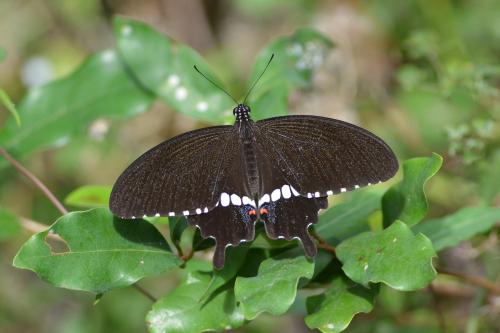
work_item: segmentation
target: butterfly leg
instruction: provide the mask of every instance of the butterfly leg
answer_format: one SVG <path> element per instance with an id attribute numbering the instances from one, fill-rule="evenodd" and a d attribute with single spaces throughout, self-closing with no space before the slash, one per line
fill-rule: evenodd
<path id="1" fill-rule="evenodd" d="M 291 240 L 296 238 L 300 240 L 303 246 L 305 253 L 309 257 L 314 257 L 317 252 L 316 246 L 308 231 L 309 226 L 317 222 L 319 209 L 328 207 L 326 198 L 308 198 L 299 196 L 286 199 L 281 199 L 277 201 L 264 204 L 260 208 L 261 217 L 265 224 L 265 229 L 269 238 L 274 239 L 278 239 L 283 238 L 287 240 Z"/>
<path id="2" fill-rule="evenodd" d="M 216 269 L 220 269 L 224 266 L 225 258 L 225 250 L 229 245 L 233 246 L 237 246 L 243 241 L 253 241 L 255 234 L 255 221 L 256 219 L 255 208 L 249 205 L 244 205 L 238 206 L 230 205 L 226 207 L 220 206 L 215 208 L 207 213 L 196 215 L 192 215 L 187 218 L 189 224 L 193 226 L 197 226 L 200 230 L 203 238 L 214 238 L 216 245 L 215 251 L 213 259 L 213 263 Z"/>

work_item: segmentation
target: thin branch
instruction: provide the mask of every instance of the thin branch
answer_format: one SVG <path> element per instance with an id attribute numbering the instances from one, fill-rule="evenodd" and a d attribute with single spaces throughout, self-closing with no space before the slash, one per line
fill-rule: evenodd
<path id="1" fill-rule="evenodd" d="M 19 220 L 22 227 L 27 231 L 34 234 L 45 231 L 51 227 L 24 217 L 20 217 Z M 59 235 L 49 232 L 46 236 L 55 240 L 65 242 Z"/>
<path id="2" fill-rule="evenodd" d="M 441 332 L 444 333 L 448 332 L 445 318 L 443 309 L 438 295 L 432 283 L 428 285 L 428 289 L 432 295 L 433 305 L 435 309 L 437 319 L 440 329 Z"/>
<path id="3" fill-rule="evenodd" d="M 470 284 L 483 288 L 496 295 L 500 295 L 500 286 L 482 277 L 478 276 L 474 276 L 447 270 L 447 269 L 440 268 L 436 270 L 438 273 L 455 277 Z"/>
<path id="4" fill-rule="evenodd" d="M 54 205 L 63 215 L 69 213 L 66 209 L 62 204 L 46 186 L 34 175 L 23 166 L 16 160 L 2 147 L 0 147 L 0 155 L 4 156 L 13 166 L 18 172 L 22 174 L 27 178 L 44 193 L 44 194 Z"/>
<path id="5" fill-rule="evenodd" d="M 153 302 L 156 302 L 157 300 L 154 296 L 144 289 L 138 284 L 137 283 L 132 285 L 132 287 L 133 287 L 139 292 L 149 299 Z"/>

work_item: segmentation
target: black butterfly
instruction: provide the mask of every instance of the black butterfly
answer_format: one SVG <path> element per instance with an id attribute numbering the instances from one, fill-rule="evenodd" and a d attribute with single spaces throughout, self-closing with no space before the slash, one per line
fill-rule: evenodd
<path id="1" fill-rule="evenodd" d="M 120 218 L 133 218 L 147 216 L 186 216 L 189 224 L 199 228 L 204 238 L 212 237 L 217 242 L 213 261 L 216 268 L 223 268 L 226 247 L 253 240 L 255 235 L 255 223 L 260 220 L 264 223 L 267 236 L 272 239 L 300 240 L 307 256 L 312 257 L 318 252 L 308 232 L 309 226 L 317 222 L 319 210 L 327 207 L 327 196 L 387 180 L 395 174 L 398 168 L 397 160 L 390 147 L 379 138 L 366 130 L 343 121 L 317 116 L 285 116 L 266 119 L 255 122 L 250 119 L 250 109 L 244 102 L 234 107 L 235 122 L 233 126 L 215 126 L 188 132 L 168 140 L 146 152 L 128 167 L 115 183 L 110 198 L 110 210 Z M 246 95 L 246 99 L 273 59 L 274 53 L 263 70 Z M 194 67 L 198 72 L 232 98 L 228 93 Z"/>
<path id="2" fill-rule="evenodd" d="M 199 228 L 204 238 L 211 237 L 217 242 L 213 261 L 216 268 L 223 268 L 225 247 L 254 239 L 256 220 L 264 222 L 267 235 L 272 239 L 283 238 L 289 240 L 297 238 L 301 241 L 307 256 L 312 257 L 317 253 L 316 247 L 308 232 L 308 227 L 317 221 L 319 209 L 327 207 L 327 196 L 384 181 L 392 177 L 398 169 L 398 164 L 392 149 L 378 137 L 364 129 L 339 120 L 315 116 L 285 116 L 266 119 L 255 122 L 250 119 L 250 108 L 244 104 L 240 104 L 233 110 L 236 120 L 233 126 L 215 126 L 188 132 L 164 142 L 145 153 L 129 166 L 116 182 L 111 193 L 110 208 L 113 213 L 122 218 L 133 218 L 147 216 L 187 216 L 188 223 Z"/>

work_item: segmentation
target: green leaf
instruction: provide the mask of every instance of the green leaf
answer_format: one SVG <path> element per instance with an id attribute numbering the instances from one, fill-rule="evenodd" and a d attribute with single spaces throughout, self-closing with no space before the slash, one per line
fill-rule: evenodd
<path id="1" fill-rule="evenodd" d="M 419 224 L 413 227 L 413 232 L 419 232 L 425 235 L 431 240 L 436 251 L 439 251 L 445 248 L 455 246 L 461 242 L 470 238 L 480 233 L 490 230 L 495 224 L 500 223 L 500 208 L 496 207 L 466 207 L 453 214 L 441 218 L 428 220 L 424 223 Z"/>
<path id="2" fill-rule="evenodd" d="M 390 227 L 378 232 L 365 232 L 343 242 L 336 248 L 337 257 L 343 264 L 343 270 L 350 279 L 366 286 L 371 282 L 375 283 L 382 282 L 397 290 L 415 290 L 424 287 L 434 279 L 436 273 L 432 265 L 432 258 L 435 254 L 431 241 L 422 234 L 414 235 L 409 227 L 401 221 L 395 221 Z"/>
<path id="3" fill-rule="evenodd" d="M 287 98 L 292 89 L 299 88 L 305 88 L 311 85 L 314 71 L 322 65 L 326 56 L 333 46 L 332 42 L 326 37 L 312 29 L 299 29 L 293 35 L 276 39 L 261 52 L 258 57 L 252 73 L 250 82 L 254 82 L 261 73 L 273 53 L 275 54 L 275 58 L 255 88 L 250 97 L 250 105 L 252 109 L 252 118 L 256 120 L 286 114 Z"/>
<path id="4" fill-rule="evenodd" d="M 268 312 L 273 315 L 280 315 L 286 312 L 294 302 L 296 296 L 299 279 L 302 277 L 310 279 L 313 275 L 314 271 L 314 263 L 302 256 L 291 259 L 285 259 L 277 260 L 270 258 L 263 261 L 260 266 L 257 276 L 248 278 L 238 277 L 237 276 L 234 289 L 237 301 L 239 301 L 245 317 L 248 320 L 253 319 L 263 312 Z"/>
<path id="5" fill-rule="evenodd" d="M 320 215 L 318 223 L 314 227 L 315 231 L 324 239 L 335 245 L 345 239 L 361 232 L 369 230 L 369 226 L 367 222 L 368 218 L 375 212 L 380 209 L 380 199 L 382 196 L 382 191 L 376 191 L 361 190 L 352 193 L 352 200 L 335 205 L 324 212 Z"/>
<path id="6" fill-rule="evenodd" d="M 218 331 L 227 330 L 241 326 L 244 322 L 244 318 L 242 312 L 236 305 L 235 297 L 232 289 L 223 290 L 211 297 L 205 304 L 199 301 L 209 286 L 210 280 L 210 275 L 203 272 L 191 272 L 187 273 L 183 282 L 166 296 L 154 304 L 152 309 L 148 314 L 146 318 L 150 332 L 159 333 L 167 332 L 172 333 L 195 333 L 207 331 Z"/>
<path id="7" fill-rule="evenodd" d="M 99 208 L 88 211 L 68 213 L 60 218 L 46 231 L 33 235 L 22 247 L 14 259 L 14 267 L 32 270 L 42 279 L 58 287 L 102 293 L 114 288 L 127 286 L 132 284 L 144 277 L 161 273 L 169 270 L 180 264 L 180 259 L 172 254 L 164 238 L 153 225 L 140 219 L 132 220 L 122 220 L 114 217 L 107 209 Z M 49 232 L 62 238 L 62 242 L 48 243 Z"/>
<path id="8" fill-rule="evenodd" d="M 323 294 L 307 298 L 307 307 L 309 315 L 305 317 L 305 323 L 311 329 L 318 329 L 323 332 L 328 333 L 335 333 L 340 332 L 347 328 L 356 313 L 369 313 L 373 308 L 374 289 L 368 289 L 351 281 L 343 276 L 339 276 L 333 280 L 328 290 Z"/>
<path id="9" fill-rule="evenodd" d="M 114 33 L 117 43 L 119 53 L 142 85 L 162 98 L 166 103 L 179 112 L 213 123 L 220 123 L 232 119 L 232 110 L 235 105 L 231 99 L 195 71 L 193 67 L 195 65 L 205 74 L 213 78 L 213 73 L 202 57 L 195 51 L 187 46 L 175 42 L 144 23 L 120 17 L 114 19 Z"/>
<path id="10" fill-rule="evenodd" d="M 249 249 L 249 245 L 244 244 L 237 247 L 229 247 L 226 251 L 226 261 L 223 270 L 215 270 L 213 271 L 211 280 L 207 289 L 204 295 L 203 300 L 210 295 L 219 288 L 223 286 L 234 278 L 245 261 L 245 259 Z"/>
<path id="11" fill-rule="evenodd" d="M 70 193 L 66 198 L 65 203 L 72 206 L 83 208 L 87 208 L 108 207 L 111 190 L 111 186 L 91 185 L 87 185 L 79 188 Z"/>
<path id="12" fill-rule="evenodd" d="M 6 240 L 20 233 L 21 229 L 19 220 L 16 215 L 5 209 L 0 206 L 0 241 Z"/>
<path id="13" fill-rule="evenodd" d="M 187 227 L 187 222 L 185 217 L 181 216 L 176 216 L 178 217 L 169 217 L 168 220 L 169 232 L 170 238 L 175 244 L 179 244 L 183 233 L 186 229 Z"/>
<path id="14" fill-rule="evenodd" d="M 0 89 L 0 104 L 2 104 L 11 114 L 14 118 L 17 125 L 17 126 L 21 126 L 21 120 L 14 103 L 11 100 L 7 93 L 2 89 Z"/>
<path id="15" fill-rule="evenodd" d="M 137 85 L 128 74 L 116 53 L 110 49 L 89 57 L 75 72 L 65 78 L 31 90 L 18 105 L 18 111 L 23 120 L 23 125 L 20 129 L 16 124 L 14 119 L 8 119 L 3 130 L 0 134 L 0 144 L 11 153 L 18 156 L 31 152 L 37 149 L 60 146 L 64 144 L 74 135 L 83 130 L 94 120 L 99 117 L 128 117 L 145 111 L 152 102 L 152 97 Z"/>
<path id="16" fill-rule="evenodd" d="M 409 159 L 403 163 L 403 180 L 390 188 L 385 194 L 382 199 L 382 206 L 384 217 L 384 226 L 388 226 L 397 219 L 404 221 L 407 225 L 411 226 L 417 223 L 423 219 L 427 213 L 428 209 L 427 201 L 424 190 L 424 185 L 431 177 L 437 173 L 442 164 L 442 157 L 437 154 L 433 153 L 429 159 L 424 157 Z"/>

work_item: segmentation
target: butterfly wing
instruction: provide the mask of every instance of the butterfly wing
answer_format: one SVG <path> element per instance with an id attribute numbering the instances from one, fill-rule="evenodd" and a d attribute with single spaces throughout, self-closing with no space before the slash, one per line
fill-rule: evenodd
<path id="1" fill-rule="evenodd" d="M 398 169 L 398 163 L 394 154 L 387 144 L 370 132 L 357 126 L 339 120 L 315 116 L 284 116 L 257 121 L 255 125 L 258 130 L 258 142 L 268 160 L 272 161 L 282 173 L 287 183 L 293 186 L 301 195 L 309 197 L 321 197 L 384 181 L 392 177 Z M 265 191 L 272 191 L 274 188 L 266 188 Z"/>
<path id="2" fill-rule="evenodd" d="M 224 175 L 232 163 L 234 155 L 237 134 L 232 126 L 215 126 L 201 129 L 182 134 L 162 143 L 148 151 L 131 164 L 118 179 L 113 188 L 110 199 L 110 209 L 116 215 L 123 218 L 128 218 L 159 215 L 165 216 L 199 214 L 210 210 L 216 205 L 225 182 Z"/>
<path id="3" fill-rule="evenodd" d="M 200 230 L 203 238 L 214 238 L 216 245 L 213 260 L 215 268 L 219 269 L 224 266 L 225 258 L 225 249 L 230 245 L 235 246 L 239 245 L 242 241 L 253 241 L 255 234 L 255 221 L 248 213 L 250 207 L 243 205 L 232 205 L 224 206 L 220 205 L 206 214 L 188 216 L 188 223 L 193 226 L 197 226 Z"/>
<path id="4" fill-rule="evenodd" d="M 287 239 L 285 240 L 299 239 L 303 247 L 305 252 L 308 257 L 314 257 L 317 251 L 316 246 L 308 231 L 309 226 L 317 222 L 318 218 L 318 211 L 322 208 L 326 208 L 328 203 L 326 197 L 318 198 L 308 198 L 300 196 L 293 196 L 287 199 L 283 198 L 263 205 L 263 207 L 268 212 L 262 216 L 265 226 L 266 233 L 270 239 Z"/>

